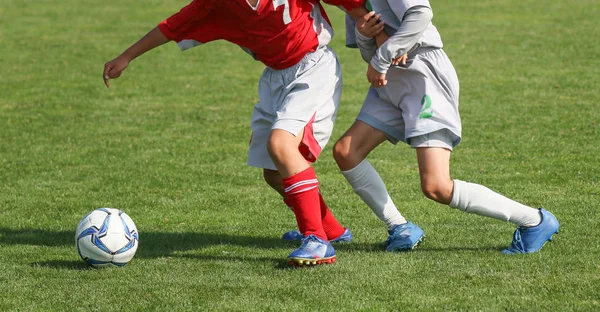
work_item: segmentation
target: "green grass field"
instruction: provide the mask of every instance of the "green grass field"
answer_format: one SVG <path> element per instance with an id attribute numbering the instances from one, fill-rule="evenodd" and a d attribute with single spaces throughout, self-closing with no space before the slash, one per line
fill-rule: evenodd
<path id="1" fill-rule="evenodd" d="M 402 213 L 425 230 L 428 239 L 413 253 L 386 254 L 378 245 L 387 237 L 386 228 L 352 191 L 338 171 L 330 152 L 334 142 L 353 122 L 366 91 L 365 66 L 357 51 L 344 48 L 343 14 L 334 7 L 327 7 L 337 32 L 331 46 L 338 52 L 344 71 L 344 94 L 334 134 L 316 167 L 325 197 L 336 215 L 354 233 L 354 243 L 337 246 L 338 263 L 309 269 L 290 269 L 284 259 L 297 244 L 280 241 L 280 234 L 295 227 L 293 215 L 263 181 L 260 170 L 245 166 L 251 108 L 257 100 L 257 82 L 263 67 L 231 43 L 217 42 L 182 53 L 172 42 L 134 61 L 122 77 L 106 90 L 101 77 L 103 65 L 173 12 L 186 4 L 188 0 L 148 1 L 49 1 L 3 0 L 0 9 L 0 311 L 247 311 L 418 311 L 441 310 L 525 311 L 600 311 L 600 31 L 600 1 L 498 0 L 432 0 L 434 19 L 461 80 L 461 113 L 463 120 L 463 141 L 452 155 L 452 177 L 483 184 L 518 201 L 552 211 L 561 223 L 561 233 L 538 254 L 505 256 L 499 252 L 510 243 L 513 225 L 462 213 L 426 200 L 420 191 L 415 153 L 405 145 L 384 144 L 368 158 L 380 172 Z M 121 269 L 91 270 L 79 258 L 74 245 L 75 228 L 81 217 L 96 207 L 117 207 L 128 213 L 138 225 L 141 243 L 134 261 Z"/>

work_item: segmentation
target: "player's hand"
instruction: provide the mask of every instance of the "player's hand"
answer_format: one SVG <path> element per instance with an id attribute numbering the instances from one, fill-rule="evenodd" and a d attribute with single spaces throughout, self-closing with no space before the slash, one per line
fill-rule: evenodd
<path id="1" fill-rule="evenodd" d="M 366 37 L 370 38 L 374 37 L 383 31 L 384 27 L 384 21 L 380 19 L 382 14 L 377 14 L 373 11 L 372 11 L 364 15 L 362 19 L 358 20 L 356 26 L 359 33 Z"/>
<path id="2" fill-rule="evenodd" d="M 122 72 L 128 67 L 129 61 L 121 57 L 118 57 L 104 64 L 103 79 L 105 84 L 107 88 L 110 86 L 109 79 L 115 79 L 121 76 Z"/>
<path id="3" fill-rule="evenodd" d="M 406 65 L 407 58 L 408 58 L 407 54 L 405 54 L 401 56 L 392 60 L 392 65 L 398 66 L 401 65 Z"/>
<path id="4" fill-rule="evenodd" d="M 373 68 L 371 64 L 369 64 L 368 67 L 366 75 L 368 80 L 373 87 L 375 88 L 379 88 L 384 86 L 387 84 L 386 75 L 381 73 L 380 73 Z"/>

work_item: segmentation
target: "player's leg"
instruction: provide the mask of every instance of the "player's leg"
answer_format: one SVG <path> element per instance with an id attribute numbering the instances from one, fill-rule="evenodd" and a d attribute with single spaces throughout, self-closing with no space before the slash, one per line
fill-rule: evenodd
<path id="1" fill-rule="evenodd" d="M 282 140 L 285 147 L 286 140 L 293 140 L 302 136 L 304 130 L 300 130 L 299 135 L 281 139 L 279 131 L 275 132 L 275 139 L 271 142 L 271 135 L 265 136 L 261 121 L 266 119 L 260 117 L 264 112 L 259 109 L 255 108 L 252 125 L 253 134 L 248 155 L 248 165 L 264 168 L 263 175 L 267 183 L 281 194 L 291 206 L 296 218 L 299 228 L 303 230 L 306 235 L 302 245 L 288 256 L 289 261 L 295 265 L 305 265 L 335 262 L 335 251 L 327 240 L 322 224 L 320 198 L 318 192 L 318 182 L 314 171 L 303 157 L 300 158 L 306 169 L 294 169 L 294 164 L 290 165 L 282 158 L 291 156 L 287 151 L 279 154 Z M 283 171 L 288 173 L 293 170 L 301 170 L 288 177 L 283 177 L 276 166 L 276 162 L 280 165 Z M 269 150 L 273 150 L 273 158 L 269 154 Z M 294 149 L 298 152 L 298 145 Z M 300 142 L 301 138 L 296 143 Z"/>
<path id="2" fill-rule="evenodd" d="M 297 217 L 300 230 L 305 236 L 313 234 L 324 239 L 334 239 L 338 238 L 344 234 L 346 230 L 335 219 L 325 203 L 319 190 L 317 178 L 315 172 L 299 151 L 297 146 L 301 144 L 298 139 L 303 137 L 303 131 L 297 136 L 292 135 L 286 131 L 277 129 L 273 131 L 268 145 L 269 151 L 275 164 L 280 170 L 285 197 L 292 206 Z M 294 206 L 301 207 L 297 213 Z M 302 200 L 308 201 L 305 204 L 297 201 Z M 309 210 L 303 207 L 309 207 L 314 210 Z M 286 146 L 287 142 L 291 142 L 291 145 Z M 313 225 L 311 222 L 317 222 Z"/>
<path id="3" fill-rule="evenodd" d="M 366 159 L 369 153 L 382 143 L 386 141 L 387 137 L 385 133 L 360 120 L 356 120 L 353 124 L 338 140 L 335 144 L 333 150 L 333 155 L 340 170 L 345 171 L 353 169 Z"/>
<path id="4" fill-rule="evenodd" d="M 439 203 L 449 205 L 452 199 L 453 182 L 450 176 L 449 163 L 451 150 L 443 147 L 424 147 L 417 145 L 416 149 L 419 168 L 419 172 L 422 192 L 426 197 Z M 427 134 L 420 137 L 413 138 L 412 141 L 414 142 L 422 137 L 424 142 L 429 143 L 428 139 L 431 135 Z"/>
<path id="5" fill-rule="evenodd" d="M 293 207 L 291 201 L 287 197 L 285 193 L 285 189 L 283 185 L 282 177 L 277 170 L 263 169 L 263 177 L 267 184 L 281 195 L 283 203 L 293 212 Z M 297 230 L 293 230 L 287 232 L 283 234 L 282 239 L 290 241 L 299 241 L 303 238 L 302 231 Z"/>
<path id="6" fill-rule="evenodd" d="M 320 204 L 318 190 L 319 183 L 313 169 L 305 159 L 298 149 L 302 139 L 303 131 L 296 136 L 285 130 L 274 129 L 271 134 L 267 147 L 270 155 L 282 178 L 285 196 L 292 204 L 299 228 L 306 235 L 314 235 L 324 240 L 327 240 L 327 236 L 324 230 L 320 216 Z"/>
<path id="7" fill-rule="evenodd" d="M 480 185 L 451 179 L 449 172 L 449 167 L 451 150 L 461 141 L 461 124 L 458 108 L 459 81 L 453 66 L 442 49 L 433 50 L 425 50 L 416 57 L 411 65 L 401 77 L 408 84 L 407 88 L 414 90 L 401 105 L 407 127 L 407 136 L 412 147 L 416 148 L 421 180 L 421 187 L 426 197 L 438 202 L 463 211 L 514 223 L 519 227 L 515 233 L 513 244 L 509 250 L 524 250 L 528 252 L 539 250 L 543 245 L 558 229 L 558 223 L 553 215 L 542 209 L 535 209 L 521 204 Z M 526 246 L 516 246 L 522 243 Z"/>
<path id="8" fill-rule="evenodd" d="M 281 195 L 285 202 L 286 197 L 285 196 L 285 191 L 283 185 L 282 178 L 278 171 L 277 170 L 263 169 L 263 178 L 267 184 Z"/>
<path id="9" fill-rule="evenodd" d="M 321 219 L 323 227 L 329 241 L 332 242 L 348 242 L 352 241 L 352 236 L 350 230 L 346 228 L 343 228 L 331 212 L 326 204 L 320 191 L 319 192 L 319 199 L 321 211 Z M 282 178 L 278 171 L 275 170 L 263 169 L 263 177 L 268 184 L 281 195 L 286 206 L 293 212 L 293 206 L 291 201 L 286 196 Z M 304 235 L 302 234 L 306 230 L 302 229 L 289 231 L 285 233 L 282 237 L 283 240 L 296 241 L 300 241 Z"/>
<path id="10" fill-rule="evenodd" d="M 338 141 L 334 147 L 334 157 L 343 175 L 358 195 L 372 210 L 379 219 L 387 225 L 389 236 L 384 244 L 387 251 L 400 251 L 414 248 L 423 236 L 422 229 L 413 229 L 412 224 L 404 218 L 392 200 L 383 181 L 375 169 L 366 158 L 369 153 L 384 141 L 388 140 L 395 144 L 400 141 L 404 141 L 404 123 L 401 110 L 393 104 L 386 90 L 370 88 L 356 121 L 351 127 Z"/>
<path id="11" fill-rule="evenodd" d="M 385 223 L 389 231 L 393 230 L 396 226 L 407 222 L 401 214 L 393 202 L 382 179 L 376 170 L 366 158 L 369 153 L 380 144 L 388 139 L 386 134 L 376 129 L 364 122 L 357 120 L 351 127 L 336 143 L 333 150 L 335 159 L 344 177 L 363 201 L 369 206 L 380 220 Z"/>
<path id="12" fill-rule="evenodd" d="M 321 198 L 319 192 L 319 183 L 315 172 L 298 149 L 304 135 L 304 130 L 295 136 L 286 130 L 274 129 L 271 134 L 268 145 L 269 153 L 282 178 L 286 198 L 291 203 L 299 228 L 304 236 L 302 245 L 287 256 L 292 265 L 310 265 L 334 262 L 336 257 L 334 249 L 330 244 L 323 224 L 321 204 Z M 343 228 L 339 228 L 343 233 Z"/>
<path id="13" fill-rule="evenodd" d="M 540 249 L 546 241 L 551 239 L 552 235 L 558 231 L 558 223 L 553 215 L 542 209 L 537 209 L 524 205 L 495 192 L 484 186 L 459 180 L 452 180 L 449 171 L 450 164 L 451 144 L 452 140 L 448 130 L 442 130 L 413 139 L 412 144 L 416 147 L 422 190 L 426 197 L 440 203 L 462 211 L 513 223 L 518 227 L 515 240 L 512 246 L 504 253 L 513 253 L 534 252 Z"/>
<path id="14" fill-rule="evenodd" d="M 273 86 L 280 93 L 275 103 L 276 117 L 273 123 L 267 146 L 270 157 L 282 177 L 286 197 L 291 203 L 300 229 L 304 230 L 304 236 L 301 246 L 288 255 L 289 262 L 296 265 L 308 265 L 335 262 L 335 251 L 328 241 L 328 236 L 341 236 L 345 230 L 336 220 L 333 229 L 324 224 L 328 219 L 326 212 L 330 213 L 319 193 L 319 184 L 315 171 L 309 164 L 317 159 L 322 149 L 330 138 L 341 93 L 341 69 L 334 52 L 326 47 L 306 56 L 304 60 L 289 69 L 274 72 L 282 87 Z M 338 234 L 328 234 L 337 230 Z M 273 85 L 273 79 L 269 81 Z"/>

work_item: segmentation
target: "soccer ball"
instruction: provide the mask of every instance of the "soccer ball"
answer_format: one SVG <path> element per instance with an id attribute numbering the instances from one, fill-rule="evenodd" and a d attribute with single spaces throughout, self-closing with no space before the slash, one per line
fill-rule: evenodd
<path id="1" fill-rule="evenodd" d="M 77 250 L 83 261 L 95 267 L 125 266 L 135 255 L 139 241 L 139 235 L 136 226 L 130 217 L 121 210 L 112 208 L 99 208 L 94 210 L 85 216 L 78 225 L 75 237 Z"/>

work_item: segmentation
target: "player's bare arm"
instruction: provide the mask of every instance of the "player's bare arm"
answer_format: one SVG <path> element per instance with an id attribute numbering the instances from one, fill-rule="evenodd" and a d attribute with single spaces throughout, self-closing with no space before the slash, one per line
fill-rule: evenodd
<path id="1" fill-rule="evenodd" d="M 127 67 L 132 60 L 152 49 L 161 45 L 169 41 L 159 29 L 157 26 L 116 58 L 104 64 L 103 79 L 107 88 L 110 86 L 109 79 L 114 79 L 120 77 L 122 73 Z"/>

